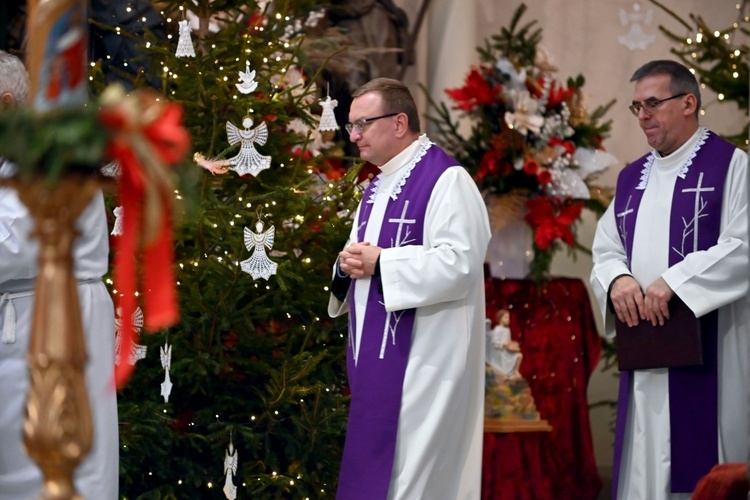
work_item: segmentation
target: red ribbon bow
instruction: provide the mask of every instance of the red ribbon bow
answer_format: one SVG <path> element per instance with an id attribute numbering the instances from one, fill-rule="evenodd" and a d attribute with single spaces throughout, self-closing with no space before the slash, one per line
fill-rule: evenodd
<path id="1" fill-rule="evenodd" d="M 156 331 L 175 324 L 179 318 L 173 266 L 172 235 L 172 205 L 174 194 L 172 183 L 167 169 L 183 159 L 189 149 L 189 136 L 181 122 L 182 110 L 179 105 L 166 101 L 153 91 L 138 91 L 126 96 L 123 87 L 110 87 L 102 96 L 99 116 L 102 123 L 111 130 L 112 138 L 108 146 L 109 155 L 120 162 L 119 202 L 123 209 L 123 231 L 118 240 L 114 276 L 120 297 L 121 319 L 123 323 L 120 364 L 115 368 L 115 383 L 118 388 L 123 386 L 131 376 L 133 367 L 130 363 L 131 346 L 137 341 L 137 334 L 133 329 L 131 320 L 137 304 L 138 277 L 137 256 L 141 252 L 141 293 L 144 316 L 144 326 L 147 330 Z"/>

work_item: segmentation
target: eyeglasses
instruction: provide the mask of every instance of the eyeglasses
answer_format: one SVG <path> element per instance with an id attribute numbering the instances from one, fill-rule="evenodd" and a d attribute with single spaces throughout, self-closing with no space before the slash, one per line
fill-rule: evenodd
<path id="1" fill-rule="evenodd" d="M 350 135 L 354 129 L 360 134 L 363 134 L 365 128 L 368 123 L 378 120 L 382 118 L 390 117 L 398 115 L 400 113 L 391 113 L 369 118 L 364 118 L 345 124 L 345 129 Z"/>
<path id="2" fill-rule="evenodd" d="M 650 98 L 644 101 L 633 101 L 629 108 L 633 115 L 637 117 L 641 110 L 645 111 L 649 116 L 653 114 L 661 103 L 680 97 L 687 95 L 687 93 L 681 93 L 660 100 L 652 98 Z"/>

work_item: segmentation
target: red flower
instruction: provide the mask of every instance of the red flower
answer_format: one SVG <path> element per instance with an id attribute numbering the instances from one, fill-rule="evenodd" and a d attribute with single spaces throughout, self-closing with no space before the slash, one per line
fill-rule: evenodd
<path id="1" fill-rule="evenodd" d="M 380 172 L 379 168 L 371 163 L 366 162 L 361 168 L 358 174 L 357 184 L 360 184 L 368 180 L 374 179 Z"/>
<path id="2" fill-rule="evenodd" d="M 481 159 L 477 172 L 474 177 L 476 182 L 480 183 L 487 177 L 501 177 L 508 174 L 512 168 L 511 164 L 502 158 L 499 152 L 493 149 L 486 152 Z"/>
<path id="3" fill-rule="evenodd" d="M 523 164 L 523 169 L 524 173 L 531 176 L 536 175 L 539 169 L 539 166 L 537 162 L 533 160 L 528 160 Z"/>
<path id="4" fill-rule="evenodd" d="M 571 141 L 565 141 L 557 137 L 552 137 L 548 144 L 552 147 L 559 146 L 563 147 L 566 153 L 570 155 L 574 154 L 576 149 L 576 145 Z"/>
<path id="5" fill-rule="evenodd" d="M 548 184 L 552 179 L 551 174 L 548 169 L 542 169 L 537 172 L 537 181 L 542 185 Z"/>
<path id="6" fill-rule="evenodd" d="M 537 247 L 542 250 L 546 250 L 558 239 L 562 239 L 567 245 L 572 247 L 575 243 L 571 227 L 581 213 L 583 206 L 583 202 L 570 203 L 557 206 L 548 198 L 542 196 L 527 200 L 527 207 L 529 211 L 525 217 L 526 222 L 534 229 L 534 240 Z"/>
<path id="7" fill-rule="evenodd" d="M 549 90 L 549 94 L 546 107 L 548 109 L 552 109 L 558 106 L 563 102 L 571 98 L 575 91 L 575 87 L 565 88 L 556 81 L 553 80 Z"/>
<path id="8" fill-rule="evenodd" d="M 500 92 L 502 88 L 500 85 L 491 85 L 483 76 L 477 68 L 473 68 L 467 76 L 464 87 L 455 89 L 446 89 L 445 91 L 448 96 L 456 102 L 457 109 L 468 111 L 479 105 L 484 105 L 493 103 L 496 97 Z"/>

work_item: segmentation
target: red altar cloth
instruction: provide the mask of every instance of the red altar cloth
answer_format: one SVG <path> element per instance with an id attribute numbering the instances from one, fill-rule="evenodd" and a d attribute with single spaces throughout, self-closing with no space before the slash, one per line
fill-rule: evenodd
<path id="1" fill-rule="evenodd" d="M 482 499 L 487 500 L 535 500 L 596 499 L 602 486 L 595 464 L 586 395 L 589 379 L 599 360 L 601 346 L 586 288 L 581 280 L 561 278 L 539 285 L 527 280 L 498 279 L 489 278 L 486 282 L 487 317 L 493 320 L 498 309 L 510 310 L 512 339 L 519 341 L 523 355 L 520 371 L 529 384 L 538 410 L 554 429 L 550 432 L 484 433 L 484 444 L 482 480 Z"/>

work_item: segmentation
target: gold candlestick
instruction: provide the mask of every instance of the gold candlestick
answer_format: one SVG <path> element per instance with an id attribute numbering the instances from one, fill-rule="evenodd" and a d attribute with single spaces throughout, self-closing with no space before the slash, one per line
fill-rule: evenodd
<path id="1" fill-rule="evenodd" d="M 73 271 L 72 245 L 76 237 L 75 222 L 99 187 L 96 178 L 64 174 L 52 184 L 41 178 L 11 182 L 34 219 L 36 226 L 34 235 L 39 241 L 39 263 L 28 358 L 30 381 L 24 425 L 24 442 L 27 454 L 36 462 L 43 474 L 43 487 L 40 498 L 47 500 L 64 500 L 80 498 L 72 481 L 75 469 L 91 448 L 93 429 L 84 371 L 87 358 L 76 281 Z M 29 36 L 26 59 L 30 80 L 29 104 L 39 113 L 67 106 L 81 106 L 86 102 L 87 88 L 86 50 L 88 42 L 85 0 L 28 0 L 27 32 Z"/>
<path id="2" fill-rule="evenodd" d="M 76 279 L 73 273 L 72 245 L 77 235 L 75 223 L 98 189 L 100 184 L 96 178 L 73 175 L 65 175 L 51 187 L 42 179 L 26 181 L 8 180 L 2 182 L 16 189 L 22 202 L 27 206 L 36 224 L 33 236 L 39 239 L 39 272 L 35 286 L 35 298 L 28 358 L 30 381 L 24 425 L 24 442 L 27 454 L 36 462 L 43 474 L 43 489 L 39 498 L 46 500 L 67 500 L 80 498 L 73 483 L 73 472 L 91 448 L 93 428 L 85 378 L 86 350 L 82 326 Z"/>

